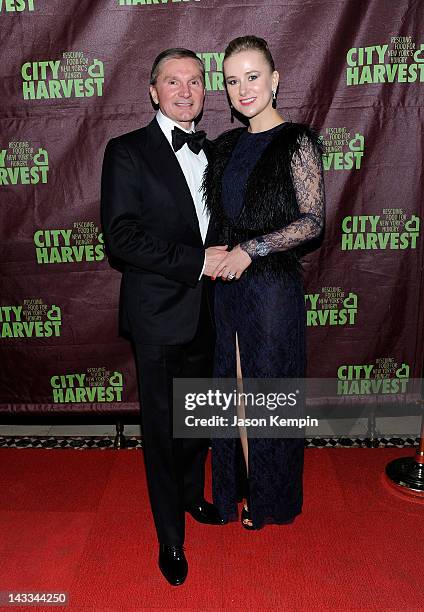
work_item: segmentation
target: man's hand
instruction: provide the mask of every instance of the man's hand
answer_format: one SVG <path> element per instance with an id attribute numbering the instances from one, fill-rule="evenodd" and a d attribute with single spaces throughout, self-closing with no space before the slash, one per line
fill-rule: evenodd
<path id="1" fill-rule="evenodd" d="M 228 245 L 223 245 L 221 246 L 217 246 L 209 247 L 205 250 L 206 256 L 204 275 L 211 276 L 213 271 L 215 270 L 222 260 L 227 254 L 227 249 Z"/>
<path id="2" fill-rule="evenodd" d="M 251 264 L 252 260 L 248 253 L 241 249 L 240 245 L 236 245 L 230 252 L 224 253 L 224 257 L 219 262 L 211 274 L 212 280 L 220 276 L 224 280 L 230 280 L 234 279 L 238 280 L 247 267 Z"/>

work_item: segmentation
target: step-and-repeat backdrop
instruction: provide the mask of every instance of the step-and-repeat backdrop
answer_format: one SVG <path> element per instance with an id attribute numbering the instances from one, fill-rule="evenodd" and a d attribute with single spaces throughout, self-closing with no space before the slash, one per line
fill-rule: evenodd
<path id="1" fill-rule="evenodd" d="M 120 274 L 109 266 L 105 253 L 99 214 L 99 184 L 105 143 L 111 138 L 147 124 L 154 114 L 147 90 L 152 59 L 167 46 L 183 46 L 195 50 L 205 63 L 207 95 L 201 126 L 212 138 L 232 126 L 222 76 L 223 50 L 233 37 L 253 33 L 268 40 L 281 76 L 278 106 L 285 120 L 307 122 L 318 129 L 326 148 L 324 162 L 327 203 L 326 235 L 321 247 L 308 256 L 304 267 L 308 321 L 309 377 L 339 378 L 338 394 L 400 393 L 409 378 L 421 376 L 423 360 L 422 278 L 424 49 L 424 13 L 421 0 L 281 0 L 0 0 L 1 48 L 0 109 L 1 287 L 0 296 L 1 406 L 3 410 L 97 410 L 135 407 L 138 398 L 131 346 L 116 333 Z M 397 379 L 399 383 L 368 385 L 370 379 Z"/>

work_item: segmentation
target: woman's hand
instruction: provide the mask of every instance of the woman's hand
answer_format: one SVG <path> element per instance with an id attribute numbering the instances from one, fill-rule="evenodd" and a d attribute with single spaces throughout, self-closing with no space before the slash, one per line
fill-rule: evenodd
<path id="1" fill-rule="evenodd" d="M 211 275 L 212 280 L 215 280 L 218 276 L 225 280 L 239 279 L 242 274 L 247 268 L 251 264 L 252 260 L 248 253 L 241 249 L 240 245 L 237 245 L 225 256 L 214 270 Z"/>

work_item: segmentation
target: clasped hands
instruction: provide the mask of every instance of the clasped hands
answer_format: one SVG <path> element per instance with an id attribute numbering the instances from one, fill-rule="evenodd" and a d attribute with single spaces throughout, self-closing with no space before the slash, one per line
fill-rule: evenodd
<path id="1" fill-rule="evenodd" d="M 250 264 L 252 260 L 248 254 L 238 245 L 230 251 L 227 250 L 228 245 L 208 247 L 206 250 L 206 258 L 204 274 L 211 277 L 212 281 L 219 277 L 225 280 L 230 280 L 234 279 L 238 280 L 242 274 Z"/>

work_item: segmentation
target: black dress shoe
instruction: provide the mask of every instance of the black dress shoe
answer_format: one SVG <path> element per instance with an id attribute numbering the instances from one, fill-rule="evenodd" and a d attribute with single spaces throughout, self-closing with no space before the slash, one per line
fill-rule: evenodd
<path id="1" fill-rule="evenodd" d="M 219 513 L 217 508 L 212 504 L 206 501 L 207 500 L 202 500 L 200 503 L 188 506 L 185 510 L 191 514 L 191 515 L 195 520 L 201 523 L 215 525 L 220 525 L 225 524 Z"/>
<path id="2" fill-rule="evenodd" d="M 186 578 L 188 571 L 188 564 L 184 552 L 183 546 L 165 545 L 159 544 L 159 568 L 166 579 L 171 585 L 176 586 L 183 584 Z"/>

